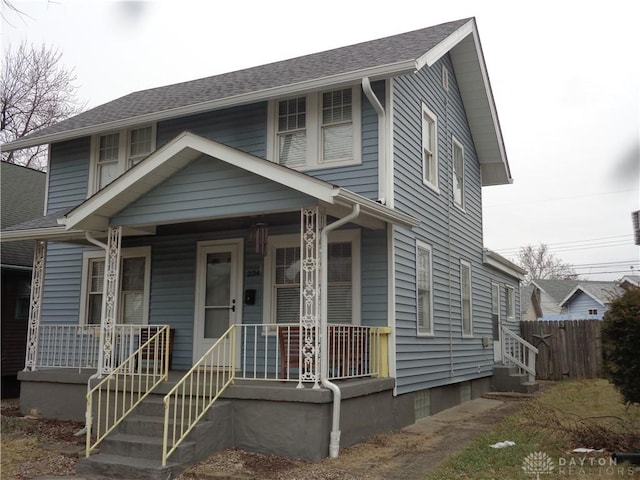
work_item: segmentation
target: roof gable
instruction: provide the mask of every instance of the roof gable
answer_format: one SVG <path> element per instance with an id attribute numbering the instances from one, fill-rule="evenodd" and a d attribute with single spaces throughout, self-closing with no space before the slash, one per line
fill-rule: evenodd
<path id="1" fill-rule="evenodd" d="M 408 215 L 396 212 L 371 200 L 308 175 L 188 132 L 184 132 L 119 177 L 106 187 L 66 214 L 59 222 L 64 225 L 66 230 L 78 230 L 105 231 L 109 225 L 110 219 L 169 178 L 197 158 L 203 155 L 211 157 L 307 195 L 333 208 L 338 212 L 342 212 L 356 204 L 360 205 L 364 220 L 381 227 L 385 222 L 396 223 L 411 227 L 417 225 L 417 221 Z"/>

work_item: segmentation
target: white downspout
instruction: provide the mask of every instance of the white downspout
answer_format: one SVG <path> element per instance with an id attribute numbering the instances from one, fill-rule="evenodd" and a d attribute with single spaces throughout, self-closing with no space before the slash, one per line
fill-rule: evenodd
<path id="1" fill-rule="evenodd" d="M 340 420 L 341 392 L 338 386 L 328 380 L 328 341 L 326 333 L 328 330 L 328 318 L 327 314 L 328 304 L 327 286 L 328 276 L 328 234 L 332 231 L 358 217 L 360 213 L 360 204 L 355 204 L 351 213 L 344 217 L 324 227 L 321 231 L 321 259 L 320 263 L 321 267 L 321 285 L 323 290 L 321 297 L 320 331 L 322 331 L 320 349 L 321 354 L 320 363 L 320 378 L 322 386 L 329 389 L 333 392 L 333 406 L 332 429 L 330 435 L 329 455 L 332 459 L 338 457 L 340 442 Z"/>
<path id="2" fill-rule="evenodd" d="M 382 205 L 387 205 L 387 176 L 386 145 L 385 112 L 384 108 L 375 94 L 372 89 L 370 81 L 368 77 L 363 77 L 362 82 L 362 88 L 367 98 L 372 105 L 378 116 L 378 196 L 378 200 Z"/>

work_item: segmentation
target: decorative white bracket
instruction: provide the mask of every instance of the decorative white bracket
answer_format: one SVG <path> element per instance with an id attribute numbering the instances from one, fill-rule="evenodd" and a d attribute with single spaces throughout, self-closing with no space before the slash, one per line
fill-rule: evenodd
<path id="1" fill-rule="evenodd" d="M 105 259 L 104 281 L 101 320 L 100 352 L 101 356 L 99 367 L 101 374 L 109 374 L 113 370 L 114 350 L 114 337 L 115 325 L 117 321 L 118 309 L 118 294 L 120 279 L 120 267 L 122 227 L 109 227 L 108 232 L 107 247 Z"/>

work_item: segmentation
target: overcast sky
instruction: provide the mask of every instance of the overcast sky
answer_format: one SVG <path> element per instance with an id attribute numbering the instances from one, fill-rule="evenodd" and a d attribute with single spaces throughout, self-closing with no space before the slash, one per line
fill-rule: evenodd
<path id="1" fill-rule="evenodd" d="M 630 212 L 640 209 L 640 34 L 634 1 L 542 0 L 535 2 L 462 0 L 432 1 L 401 0 L 385 1 L 240 1 L 230 2 L 185 0 L 136 2 L 46 0 L 10 1 L 26 15 L 19 16 L 3 7 L 2 49 L 24 40 L 37 45 L 44 43 L 61 49 L 65 66 L 75 69 L 80 96 L 89 108 L 138 90 L 199 78 L 391 35 L 466 17 L 476 18 L 514 182 L 512 185 L 483 188 L 485 245 L 513 260 L 518 247 L 545 242 L 556 256 L 574 265 L 584 279 L 611 280 L 640 269 L 640 247 L 634 245 Z"/>

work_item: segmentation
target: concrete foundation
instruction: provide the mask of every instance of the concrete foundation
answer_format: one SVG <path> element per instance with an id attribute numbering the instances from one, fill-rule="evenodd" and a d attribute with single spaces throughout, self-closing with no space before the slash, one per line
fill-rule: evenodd
<path id="1" fill-rule="evenodd" d="M 224 428 L 217 432 L 225 437 L 218 439 L 220 446 L 237 448 L 253 452 L 318 460 L 328 456 L 333 406 L 333 395 L 328 389 L 296 388 L 296 383 L 272 382 L 238 381 L 224 392 L 225 411 Z M 344 447 L 364 441 L 374 435 L 402 428 L 415 422 L 415 393 L 393 396 L 394 378 L 359 379 L 337 382 L 342 392 L 340 427 L 341 435 L 340 446 Z M 43 418 L 84 421 L 85 415 L 87 381 L 92 372 L 62 371 L 40 371 L 36 372 L 20 372 L 21 388 L 20 407 L 24 414 L 35 408 Z M 492 378 L 488 377 L 430 389 L 430 416 L 459 404 L 464 396 L 468 397 L 469 386 L 473 399 L 490 390 Z M 164 395 L 174 385 L 171 380 L 158 388 L 157 394 Z M 467 393 L 462 393 L 463 383 Z"/>

